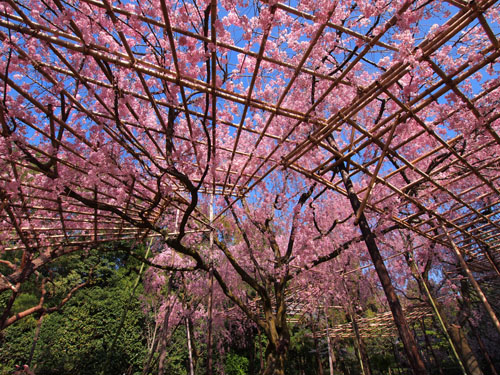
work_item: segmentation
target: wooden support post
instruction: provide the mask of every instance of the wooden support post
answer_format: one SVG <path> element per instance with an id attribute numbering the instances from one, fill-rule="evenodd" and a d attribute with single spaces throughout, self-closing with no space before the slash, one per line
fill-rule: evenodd
<path id="1" fill-rule="evenodd" d="M 422 289 L 424 289 L 426 295 L 428 300 L 431 305 L 432 309 L 440 324 L 442 330 L 451 348 L 455 358 L 463 374 L 467 375 L 467 373 L 463 363 L 458 353 L 454 343 L 451 337 L 447 327 L 441 315 L 438 307 L 427 285 L 426 280 L 422 276 L 419 271 L 414 261 L 411 249 L 409 255 L 407 258 L 410 268 L 412 272 L 416 277 Z"/>
<path id="2" fill-rule="evenodd" d="M 472 325 L 469 319 L 467 320 L 472 332 L 473 332 L 479 345 L 480 349 L 490 368 L 491 372 L 492 375 L 498 375 L 498 372 L 497 372 L 489 354 L 485 345 L 481 337 L 478 333 L 476 328 Z"/>
<path id="3" fill-rule="evenodd" d="M 389 275 L 377 245 L 375 241 L 375 237 L 370 228 L 367 220 L 363 212 L 362 212 L 358 221 L 358 225 L 362 233 L 364 240 L 385 294 L 401 339 L 403 343 L 410 365 L 415 375 L 427 374 L 424 362 L 418 349 L 417 344 L 410 330 L 409 326 Z M 354 213 L 358 211 L 360 207 L 360 202 L 355 191 L 347 169 L 344 163 L 340 163 L 338 167 Z"/>
<path id="4" fill-rule="evenodd" d="M 456 324 L 449 325 L 449 331 L 463 360 L 463 362 L 466 366 L 468 375 L 484 375 L 475 356 L 469 344 L 466 336 L 463 329 L 460 325 Z"/>
<path id="5" fill-rule="evenodd" d="M 213 349 L 212 351 L 213 343 L 212 327 L 213 315 L 213 292 L 214 282 L 212 253 L 214 238 L 213 227 L 210 231 L 209 250 L 210 261 L 209 280 L 209 288 L 208 311 L 208 326 L 207 349 L 207 375 L 213 375 Z M 214 199 L 214 195 L 212 192 L 210 200 L 209 216 L 210 220 L 210 226 L 212 227 L 213 223 L 213 219 L 214 213 L 213 209 Z"/>
<path id="6" fill-rule="evenodd" d="M 476 280 L 475 279 L 470 269 L 464 259 L 460 251 L 441 222 L 441 227 L 447 238 L 450 244 L 451 248 L 459 261 L 461 267 L 466 274 L 473 287 L 478 294 L 480 299 L 483 304 L 493 323 L 499 334 L 500 334 L 500 322 L 494 311 Z"/>
<path id="7" fill-rule="evenodd" d="M 187 341 L 189 360 L 189 375 L 194 375 L 194 369 L 192 352 L 191 337 L 189 319 L 187 316 L 185 319 L 186 331 Z"/>
<path id="8" fill-rule="evenodd" d="M 371 375 L 370 369 L 366 352 L 366 349 L 363 341 L 360 335 L 359 328 L 355 314 L 355 312 L 349 312 L 354 333 L 355 333 L 355 341 L 358 354 L 358 357 L 361 368 L 361 373 L 364 375 Z"/>
<path id="9" fill-rule="evenodd" d="M 329 329 L 329 323 L 328 316 L 327 307 L 325 304 L 324 309 L 324 310 L 326 325 L 327 346 L 328 348 L 329 367 L 329 371 L 330 375 L 334 375 L 334 367 L 335 357 L 331 343 L 331 341 Z"/>
<path id="10" fill-rule="evenodd" d="M 352 305 L 350 296 L 348 292 L 347 285 L 344 274 L 343 279 L 343 284 L 346 297 L 348 301 L 347 312 L 351 320 L 351 324 L 353 329 L 355 342 L 355 346 L 357 350 L 357 354 L 361 369 L 361 373 L 364 375 L 371 375 L 371 372 L 369 364 L 365 346 L 360 334 L 360 332 L 356 317 L 356 312 Z"/>
<path id="11" fill-rule="evenodd" d="M 320 354 L 319 349 L 318 339 L 316 329 L 316 325 L 313 319 L 312 315 L 310 315 L 311 323 L 311 327 L 313 335 L 313 338 L 315 350 L 315 355 L 317 363 L 318 369 L 318 375 L 324 375 L 324 373 Z"/>

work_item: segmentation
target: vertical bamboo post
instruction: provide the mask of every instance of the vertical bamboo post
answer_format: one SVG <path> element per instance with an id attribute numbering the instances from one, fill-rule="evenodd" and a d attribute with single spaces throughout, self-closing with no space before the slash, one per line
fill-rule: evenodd
<path id="1" fill-rule="evenodd" d="M 494 325 L 500 335 L 500 322 L 479 285 L 475 279 L 470 269 L 464 259 L 460 251 L 447 231 L 442 223 L 440 223 L 442 229 L 448 240 L 451 247 L 456 256 L 459 261 L 461 267 L 466 274 L 473 287 L 478 294 L 481 301 L 482 302 Z"/>
<path id="2" fill-rule="evenodd" d="M 186 315 L 185 320 L 186 329 L 187 341 L 188 348 L 189 362 L 189 373 L 190 375 L 194 375 L 193 357 L 192 354 L 191 336 L 190 329 L 189 319 Z"/>
<path id="3" fill-rule="evenodd" d="M 418 279 L 423 288 L 430 303 L 434 313 L 438 319 L 442 330 L 449 344 L 463 374 L 467 375 L 467 373 L 463 363 L 452 340 L 447 328 L 443 320 L 439 310 L 435 301 L 427 285 L 426 280 L 422 276 L 419 271 L 416 265 L 414 260 L 412 251 L 410 249 L 409 255 L 408 262 L 412 271 Z"/>
<path id="4" fill-rule="evenodd" d="M 214 283 L 213 268 L 212 251 L 214 239 L 214 235 L 212 226 L 213 224 L 214 210 L 214 193 L 212 192 L 210 199 L 209 217 L 211 230 L 210 228 L 209 249 L 210 262 L 209 269 L 209 288 L 208 311 L 208 327 L 207 350 L 207 375 L 212 375 L 213 371 L 213 361 L 212 354 L 213 338 L 212 331 L 213 309 L 213 287 Z"/>
<path id="5" fill-rule="evenodd" d="M 360 335 L 359 327 L 357 323 L 357 320 L 355 315 L 356 313 L 351 303 L 351 300 L 348 291 L 347 284 L 345 280 L 345 274 L 342 278 L 343 282 L 344 291 L 348 301 L 348 314 L 351 320 L 351 324 L 353 329 L 356 349 L 357 349 L 358 357 L 361 369 L 361 373 L 364 375 L 371 375 L 371 371 L 369 365 L 368 357 L 366 351 L 364 343 Z"/>
<path id="6" fill-rule="evenodd" d="M 213 309 L 213 286 L 214 282 L 212 253 L 214 237 L 213 227 L 214 214 L 213 210 L 214 206 L 215 182 L 216 167 L 215 163 L 216 151 L 216 139 L 217 97 L 216 93 L 217 81 L 217 59 L 215 47 L 211 53 L 211 116 L 212 134 L 211 150 L 207 151 L 211 153 L 212 171 L 212 193 L 210 199 L 210 244 L 209 255 L 210 253 L 209 286 L 210 289 L 209 294 L 208 340 L 207 357 L 207 375 L 212 375 L 213 371 L 212 347 L 213 345 L 212 329 Z M 217 16 L 217 0 L 211 0 L 210 9 L 211 34 L 210 36 L 212 44 L 216 47 L 217 41 L 215 23 Z"/>
<path id="7" fill-rule="evenodd" d="M 322 363 L 320 354 L 319 349 L 316 327 L 315 323 L 311 314 L 309 314 L 310 317 L 311 327 L 313 335 L 313 339 L 315 351 L 315 355 L 317 363 L 318 369 L 318 375 L 324 375 Z"/>
<path id="8" fill-rule="evenodd" d="M 331 343 L 330 335 L 329 330 L 329 323 L 328 318 L 327 307 L 325 303 L 324 310 L 325 318 L 326 322 L 326 326 L 327 344 L 328 349 L 329 367 L 329 371 L 330 375 L 334 375 L 334 368 L 333 370 L 334 362 L 334 355 Z"/>
<path id="9" fill-rule="evenodd" d="M 361 373 L 364 375 L 371 375 L 370 370 L 366 356 L 366 350 L 365 352 L 364 344 L 361 338 L 359 331 L 359 327 L 355 316 L 355 312 L 349 311 L 350 319 L 351 317 L 351 322 L 355 336 L 356 350 L 357 348 L 359 362 L 361 367 Z"/>
<path id="10" fill-rule="evenodd" d="M 480 349 L 490 368 L 491 372 L 492 375 L 498 375 L 498 372 L 497 372 L 489 354 L 485 345 L 481 337 L 471 323 L 471 322 L 468 318 L 468 323 L 471 329 L 471 330 L 474 334 L 479 345 Z"/>

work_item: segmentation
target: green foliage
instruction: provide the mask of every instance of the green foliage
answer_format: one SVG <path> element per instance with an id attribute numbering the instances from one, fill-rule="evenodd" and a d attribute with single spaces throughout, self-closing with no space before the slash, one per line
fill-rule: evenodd
<path id="1" fill-rule="evenodd" d="M 31 315 L 3 331 L 3 335 L 0 339 L 0 374 L 6 374 L 13 369 L 16 364 L 26 363 L 29 357 L 33 336 L 36 325 L 36 321 Z"/>
<path id="2" fill-rule="evenodd" d="M 233 353 L 229 353 L 226 357 L 225 365 L 225 369 L 226 375 L 244 375 L 248 374 L 249 363 L 249 359 L 243 356 Z"/>
<path id="3" fill-rule="evenodd" d="M 285 366 L 286 366 L 285 374 L 293 375 L 297 374 L 312 375 L 317 374 L 317 364 L 314 352 L 315 349 L 312 332 L 309 328 L 296 325 L 291 328 L 290 347 Z"/>
<path id="4" fill-rule="evenodd" d="M 106 361 L 106 356 L 110 354 L 110 364 L 106 372 L 116 374 L 126 372 L 131 367 L 138 371 L 145 355 L 144 340 L 141 329 L 143 318 L 138 301 L 129 310 L 117 344 L 113 352 L 109 353 L 110 346 L 119 323 L 122 310 L 127 299 L 128 295 L 119 287 L 105 289 L 100 286 L 96 286 L 83 291 L 66 307 L 63 313 L 52 314 L 44 321 L 40 336 L 40 342 L 35 358 L 40 373 L 66 374 L 98 374 Z"/>
<path id="5" fill-rule="evenodd" d="M 372 336 L 371 338 L 365 338 L 364 340 L 369 356 L 369 360 L 372 371 L 373 372 L 382 374 L 387 373 L 389 368 L 395 368 L 399 367 L 399 366 L 394 357 L 392 343 L 393 338 Z"/>
<path id="6" fill-rule="evenodd" d="M 70 289 L 92 276 L 90 286 L 79 290 L 61 310 L 45 316 L 41 326 L 39 337 L 33 357 L 32 366 L 37 374 L 71 374 L 80 375 L 105 373 L 109 374 L 133 374 L 140 371 L 147 351 L 144 334 L 145 317 L 138 297 L 133 298 L 129 304 L 131 288 L 137 276 L 135 271 L 140 263 L 136 260 L 113 252 L 107 253 L 100 250 L 85 254 L 76 254 L 62 258 L 41 271 L 41 276 L 54 275 L 47 287 L 50 296 L 45 307 L 57 305 Z M 31 315 L 4 330 L 0 348 L 0 373 L 9 373 L 15 366 L 28 363 L 38 315 Z M 13 311 L 17 312 L 36 305 L 39 299 L 39 287 L 34 276 L 26 285 L 14 304 Z M 113 352 L 110 352 L 111 343 L 118 329 L 123 311 L 127 304 L 128 308 L 125 320 Z M 7 299 L 2 295 L 1 303 L 4 307 Z M 108 369 L 103 369 L 108 360 Z"/>
<path id="7" fill-rule="evenodd" d="M 181 324 L 173 333 L 169 344 L 167 348 L 168 353 L 164 365 L 165 373 L 171 375 L 187 375 L 189 366 L 189 356 L 187 348 L 187 338 L 185 330 Z M 202 374 L 202 372 L 197 371 L 196 374 Z"/>

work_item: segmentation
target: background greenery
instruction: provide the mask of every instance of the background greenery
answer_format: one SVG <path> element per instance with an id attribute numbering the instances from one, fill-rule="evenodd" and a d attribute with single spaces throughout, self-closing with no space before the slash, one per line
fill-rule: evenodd
<path id="1" fill-rule="evenodd" d="M 41 323 L 38 339 L 34 340 L 40 314 L 33 314 L 6 328 L 0 337 L 0 374 L 11 374 L 16 365 L 29 364 L 36 374 L 73 375 L 116 374 L 142 374 L 147 359 L 150 355 L 151 337 L 155 323 L 154 318 L 143 306 L 143 285 L 139 282 L 131 299 L 131 294 L 137 281 L 141 262 L 119 251 L 102 248 L 96 251 L 63 257 L 23 285 L 22 294 L 16 299 L 13 311 L 18 312 L 37 304 L 40 296 L 39 285 L 40 277 L 50 277 L 51 281 L 47 284 L 48 296 L 46 306 L 56 306 L 72 287 L 90 278 L 90 283 L 78 291 L 61 310 L 45 315 Z M 292 326 L 290 351 L 288 356 L 286 373 L 292 375 L 329 374 L 327 344 L 325 339 L 314 341 L 312 328 L 308 322 Z M 246 337 L 233 344 L 229 343 L 215 350 L 216 373 L 230 375 L 258 374 L 265 356 L 266 338 L 254 329 L 246 331 Z M 431 347 L 424 346 L 424 329 L 418 323 L 414 328 L 422 350 L 427 356 L 430 374 L 460 374 L 460 370 L 453 360 L 447 343 L 431 319 L 424 321 L 426 335 Z M 372 374 L 407 374 L 402 345 L 395 340 L 384 338 L 373 338 L 365 342 Z M 181 324 L 174 330 L 168 345 L 165 365 L 167 374 L 187 375 L 189 367 L 185 326 Z M 353 340 L 333 341 L 335 357 L 335 374 L 359 374 L 361 370 Z M 205 374 L 206 348 L 204 343 L 195 340 L 193 353 L 196 374 Z M 149 373 L 157 373 L 158 354 L 152 353 Z M 0 312 L 6 304 L 9 294 L 4 292 L 0 297 Z M 331 319 L 347 321 L 345 316 L 337 312 L 331 314 Z M 487 329 L 486 323 L 479 320 L 478 330 Z M 196 331 L 194 326 L 194 337 L 203 337 L 203 332 Z M 488 374 L 488 367 L 483 364 L 484 373 Z"/>

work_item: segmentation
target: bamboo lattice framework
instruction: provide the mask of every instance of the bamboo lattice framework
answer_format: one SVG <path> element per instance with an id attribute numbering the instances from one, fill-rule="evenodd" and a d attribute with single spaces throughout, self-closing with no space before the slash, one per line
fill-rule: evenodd
<path id="1" fill-rule="evenodd" d="M 451 240 L 470 258 L 492 259 L 498 254 L 500 230 L 499 199 L 500 125 L 498 63 L 500 55 L 496 1 L 403 2 L 391 5 L 368 27 L 359 11 L 352 11 L 348 20 L 339 18 L 341 2 L 331 2 L 331 8 L 319 12 L 301 3 L 259 2 L 248 5 L 248 16 L 267 13 L 270 18 L 288 19 L 286 28 L 306 28 L 299 50 L 280 39 L 280 22 L 249 26 L 249 30 L 223 28 L 222 22 L 232 10 L 216 1 L 166 4 L 166 0 L 138 4 L 94 0 L 41 2 L 7 0 L 0 3 L 0 37 L 2 48 L 2 99 L 1 109 L 2 131 L 0 218 L 3 222 L 2 250 L 6 251 L 65 247 L 157 235 L 143 223 L 144 218 L 175 233 L 183 213 L 191 208 L 190 185 L 171 170 L 175 157 L 181 158 L 183 170 L 193 185 L 200 184 L 196 194 L 229 197 L 232 205 L 281 169 L 295 171 L 343 195 L 347 194 L 335 172 L 345 163 L 362 203 L 356 215 L 378 213 L 421 236 L 448 246 Z M 414 33 L 408 48 L 401 36 L 402 24 L 420 11 L 432 14 Z M 206 213 L 196 209 L 191 230 L 210 228 Z M 172 10 L 189 18 L 188 10 L 199 13 L 203 26 L 173 18 Z M 202 54 L 197 63 L 190 63 L 189 55 Z M 455 69 L 448 68 L 447 59 L 458 60 Z M 223 215 L 228 206 L 221 206 L 215 220 Z M 244 8 L 235 5 L 234 9 L 243 14 Z M 128 168 L 139 171 L 127 176 Z M 103 148 L 109 160 L 103 163 Z M 175 223 L 168 226 L 165 217 Z"/>
<path id="2" fill-rule="evenodd" d="M 390 312 L 384 312 L 371 317 L 360 317 L 356 320 L 359 327 L 359 333 L 362 338 L 377 338 L 396 337 L 396 328 Z M 415 305 L 413 306 L 408 306 L 405 310 L 405 314 L 410 324 L 418 322 L 423 319 L 432 317 L 433 314 L 429 306 L 425 305 Z M 354 330 L 351 323 L 342 323 L 329 328 L 328 333 L 333 339 L 345 339 L 355 337 Z M 319 332 L 323 336 L 327 334 L 326 329 Z"/>

